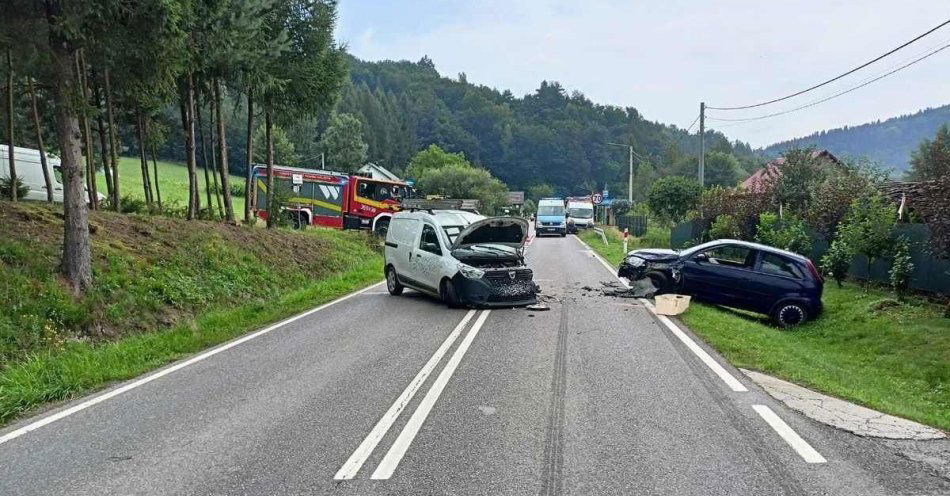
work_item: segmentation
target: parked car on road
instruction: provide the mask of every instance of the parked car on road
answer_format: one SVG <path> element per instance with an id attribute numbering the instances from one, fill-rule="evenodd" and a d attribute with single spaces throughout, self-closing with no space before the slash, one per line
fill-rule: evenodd
<path id="1" fill-rule="evenodd" d="M 633 280 L 649 278 L 660 293 L 671 292 L 690 295 L 701 301 L 768 314 L 776 324 L 785 327 L 797 325 L 817 316 L 822 308 L 823 279 L 812 261 L 801 255 L 760 244 L 736 240 L 723 239 L 710 242 L 680 251 L 657 249 L 645 249 L 630 251 L 620 265 L 617 275 Z"/>
<path id="2" fill-rule="evenodd" d="M 400 212 L 394 215 L 386 237 L 384 253 L 387 288 L 391 295 L 400 295 L 408 287 L 439 298 L 450 306 L 521 306 L 537 303 L 537 287 L 534 282 L 532 270 L 526 266 L 522 251 L 528 232 L 528 221 L 513 217 L 485 217 L 462 210 L 415 210 Z"/>

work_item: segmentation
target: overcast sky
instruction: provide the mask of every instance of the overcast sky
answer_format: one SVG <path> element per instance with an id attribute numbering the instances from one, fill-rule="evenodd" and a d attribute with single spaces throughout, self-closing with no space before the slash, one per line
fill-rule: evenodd
<path id="1" fill-rule="evenodd" d="M 646 118 L 686 128 L 698 114 L 699 101 L 715 106 L 733 106 L 767 100 L 805 88 L 883 53 L 950 18 L 950 3 L 946 0 L 805 0 L 791 1 L 719 0 L 715 1 L 657 0 L 650 1 L 460 0 L 341 0 L 338 35 L 353 55 L 366 60 L 432 58 L 441 75 L 454 78 L 463 71 L 471 82 L 511 91 L 520 96 L 534 91 L 542 80 L 559 81 L 569 90 L 579 90 L 597 103 L 636 107 Z M 759 146 L 825 129 L 862 123 L 950 103 L 950 52 L 949 48 L 905 70 L 833 101 L 787 115 L 740 125 L 709 122 L 730 137 Z M 709 112 L 708 116 L 744 117 L 788 109 L 851 87 L 935 48 L 950 43 L 950 26 L 946 26 L 902 51 L 842 81 L 786 102 L 741 112 Z"/>

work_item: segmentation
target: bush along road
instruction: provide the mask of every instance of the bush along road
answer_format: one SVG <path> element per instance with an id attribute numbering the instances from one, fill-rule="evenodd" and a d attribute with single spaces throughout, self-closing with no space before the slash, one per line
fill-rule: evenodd
<path id="1" fill-rule="evenodd" d="M 184 361 L 33 418 L 23 418 L 0 432 L 0 457 L 18 462 L 0 464 L 0 494 L 246 493 L 369 494 L 807 494 L 876 495 L 945 493 L 948 482 L 875 440 L 860 438 L 813 422 L 783 407 L 684 328 L 667 319 L 657 318 L 645 304 L 584 290 L 616 279 L 588 247 L 573 236 L 535 239 L 526 250 L 548 311 L 450 309 L 429 297 L 409 291 L 396 298 L 379 285 Z"/>

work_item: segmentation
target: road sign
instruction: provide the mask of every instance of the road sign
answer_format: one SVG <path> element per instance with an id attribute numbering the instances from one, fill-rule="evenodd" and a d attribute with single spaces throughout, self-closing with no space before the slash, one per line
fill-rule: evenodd
<path id="1" fill-rule="evenodd" d="M 292 174 L 292 184 L 295 185 L 302 185 L 303 183 L 303 175 L 301 174 Z"/>
<path id="2" fill-rule="evenodd" d="M 592 195 L 592 200 L 595 205 L 600 205 L 603 201 L 603 197 L 600 193 L 596 193 Z"/>

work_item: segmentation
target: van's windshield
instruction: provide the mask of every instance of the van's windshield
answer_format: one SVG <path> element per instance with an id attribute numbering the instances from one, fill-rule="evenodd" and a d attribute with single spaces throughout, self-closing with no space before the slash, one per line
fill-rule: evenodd
<path id="1" fill-rule="evenodd" d="M 538 207 L 537 215 L 542 216 L 560 216 L 564 215 L 565 210 L 563 206 L 551 205 L 547 205 L 543 206 Z"/>
<path id="2" fill-rule="evenodd" d="M 593 217 L 593 209 L 584 207 L 576 207 L 574 208 L 570 208 L 569 211 L 572 217 L 585 219 Z"/>

